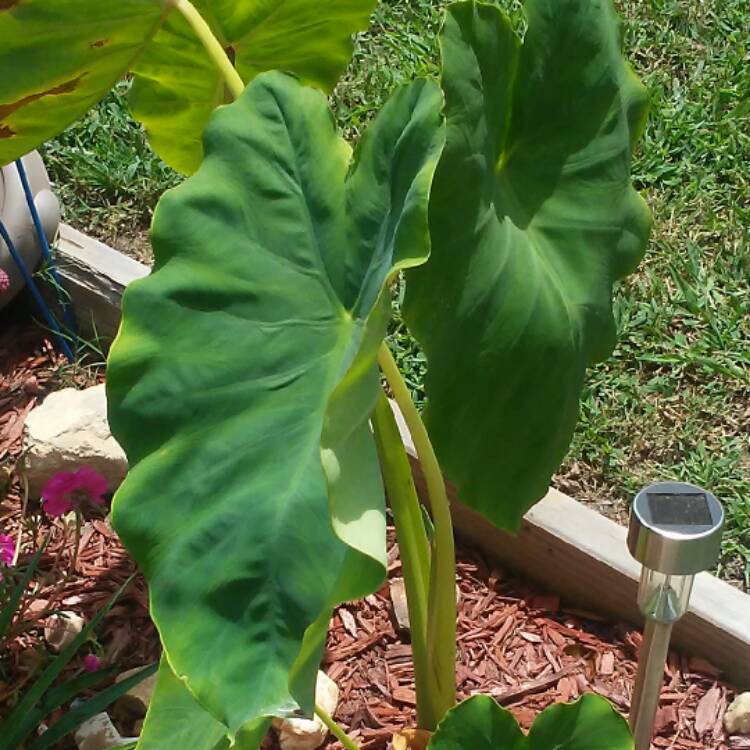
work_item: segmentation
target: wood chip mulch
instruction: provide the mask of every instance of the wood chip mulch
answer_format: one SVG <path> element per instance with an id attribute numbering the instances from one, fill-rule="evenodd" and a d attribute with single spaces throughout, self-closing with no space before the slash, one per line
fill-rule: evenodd
<path id="1" fill-rule="evenodd" d="M 76 565 L 72 571 L 73 531 L 62 519 L 51 519 L 41 512 L 38 503 L 29 502 L 26 515 L 22 516 L 23 487 L 17 467 L 22 460 L 23 431 L 26 415 L 49 393 L 63 387 L 86 387 L 101 378 L 87 369 L 69 367 L 63 355 L 56 351 L 47 333 L 28 319 L 28 315 L 14 304 L 13 308 L 2 312 L 0 327 L 0 532 L 22 538 L 24 551 L 19 562 L 23 566 L 44 541 L 46 546 L 36 575 L 22 604 L 21 617 L 14 623 L 13 631 L 23 631 L 5 645 L 0 656 L 0 718 L 4 715 L 13 703 L 15 695 L 33 680 L 48 663 L 51 656 L 44 640 L 43 630 L 46 619 L 57 611 L 72 611 L 89 621 L 135 571 L 135 566 L 102 514 L 87 515 L 82 528 Z M 116 665 L 124 670 L 154 662 L 159 654 L 158 636 L 148 614 L 147 590 L 143 578 L 135 577 L 96 631 L 94 639 L 66 668 L 62 678 L 68 678 L 81 671 L 83 657 L 89 653 L 96 653 L 106 665 Z M 51 723 L 59 717 L 59 713 L 51 716 Z"/>
<path id="2" fill-rule="evenodd" d="M 54 350 L 49 338 L 43 330 L 31 324 L 7 324 L 3 321 L 0 325 L 0 466 L 15 462 L 21 455 L 25 418 L 47 391 L 48 386 L 65 362 L 65 358 Z"/>
<path id="3" fill-rule="evenodd" d="M 493 567 L 471 550 L 459 548 L 458 580 L 459 592 L 457 688 L 462 699 L 476 693 L 489 694 L 514 713 L 523 728 L 528 729 L 538 713 L 553 702 L 573 700 L 591 690 L 605 696 L 625 715 L 629 708 L 642 634 L 625 623 L 611 623 L 593 613 L 566 608 L 555 595 L 542 593 Z M 391 600 L 389 583 L 378 592 L 362 601 L 338 608 L 331 626 L 323 668 L 341 688 L 341 698 L 336 717 L 365 750 L 384 750 L 397 730 L 415 725 L 415 699 L 409 635 L 398 630 Z M 721 680 L 719 671 L 706 661 L 671 653 L 665 675 L 653 747 L 680 750 L 739 750 L 750 747 L 746 738 L 727 738 L 723 728 L 723 713 L 735 694 L 734 688 Z M 397 546 L 390 531 L 389 574 L 392 580 L 400 575 Z M 332 739 L 324 746 L 329 750 L 339 749 L 342 745 Z M 270 741 L 266 747 L 274 749 L 278 746 Z"/>

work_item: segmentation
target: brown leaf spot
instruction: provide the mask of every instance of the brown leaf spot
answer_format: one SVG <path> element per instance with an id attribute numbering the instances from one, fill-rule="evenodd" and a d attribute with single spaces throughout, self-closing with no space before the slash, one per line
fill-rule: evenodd
<path id="1" fill-rule="evenodd" d="M 79 85 L 81 81 L 88 73 L 83 72 L 75 78 L 46 90 L 29 95 L 9 104 L 0 104 L 0 137 L 7 138 L 15 134 L 8 126 L 1 121 L 23 107 L 47 96 L 57 96 L 73 92 Z M 1 3 L 7 0 L 0 0 Z"/>
<path id="2" fill-rule="evenodd" d="M 101 48 L 105 46 L 110 43 L 110 39 L 100 39 L 90 43 L 89 46 L 92 48 Z"/>
<path id="3" fill-rule="evenodd" d="M 0 12 L 9 10 L 21 3 L 21 0 L 0 0 Z"/>

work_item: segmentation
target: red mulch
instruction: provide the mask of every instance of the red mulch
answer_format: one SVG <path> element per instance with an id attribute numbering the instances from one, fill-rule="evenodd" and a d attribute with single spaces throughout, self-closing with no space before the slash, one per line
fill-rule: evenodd
<path id="1" fill-rule="evenodd" d="M 53 349 L 49 339 L 43 330 L 30 324 L 14 323 L 6 326 L 4 319 L 0 325 L 0 466 L 13 462 L 20 457 L 24 422 L 27 415 L 45 393 L 56 372 L 64 365 L 65 359 Z"/>
<path id="2" fill-rule="evenodd" d="M 636 655 L 642 639 L 639 631 L 623 623 L 610 623 L 593 613 L 565 608 L 554 594 L 544 594 L 493 567 L 472 551 L 459 548 L 458 688 L 461 699 L 476 693 L 492 694 L 498 702 L 512 711 L 524 729 L 528 729 L 538 713 L 553 702 L 573 700 L 584 692 L 593 691 L 606 697 L 622 712 L 627 715 L 637 666 Z M 398 633 L 387 585 L 366 600 L 341 607 L 332 621 L 323 668 L 341 687 L 341 698 L 336 717 L 365 750 L 385 750 L 394 731 L 415 725 L 413 673 L 408 635 Z M 703 660 L 672 654 L 666 670 L 654 744 L 656 748 L 727 750 L 748 747 L 726 737 L 722 723 L 724 709 L 734 696 L 734 688 L 719 679 L 719 671 Z M 391 541 L 389 576 L 400 575 L 397 546 Z M 327 750 L 340 750 L 340 743 L 329 739 Z"/>
<path id="3" fill-rule="evenodd" d="M 608 622 L 594 614 L 565 608 L 555 595 L 542 593 L 506 575 L 469 550 L 459 550 L 458 682 L 460 697 L 487 692 L 514 713 L 523 727 L 528 729 L 537 713 L 553 702 L 572 700 L 585 691 L 595 691 L 609 698 L 622 713 L 628 713 L 641 634 L 626 624 Z M 385 750 L 394 731 L 415 725 L 413 674 L 408 634 L 398 632 L 393 614 L 388 585 L 362 601 L 339 608 L 331 625 L 323 667 L 342 689 L 337 718 L 365 750 Z M 26 605 L 25 617 L 32 619 L 46 608 L 70 609 L 90 618 L 134 570 L 134 565 L 103 517 L 89 517 L 83 529 L 75 575 L 64 577 L 70 563 L 70 550 L 61 521 L 51 522 L 37 514 L 38 523 L 25 523 L 24 540 L 49 539 L 34 593 Z M 705 661 L 671 654 L 665 676 L 655 747 L 679 750 L 747 748 L 739 741 L 726 738 L 722 725 L 723 710 L 734 695 L 733 688 L 720 680 L 718 671 Z M 0 466 L 12 467 L 20 457 L 24 417 L 45 394 L 59 386 L 64 362 L 42 330 L 22 321 L 0 333 Z M 148 663 L 158 658 L 159 646 L 155 630 L 148 617 L 146 588 L 141 578 L 136 578 L 98 630 L 98 650 L 108 663 L 118 663 L 123 669 Z M 0 662 L 0 717 L 11 693 L 35 674 L 46 653 L 39 629 L 32 629 L 15 640 Z M 0 531 L 16 535 L 20 522 L 20 482 L 13 474 L 11 487 L 0 507 Z M 398 551 L 390 531 L 389 576 L 400 575 Z M 67 675 L 81 668 L 79 658 L 69 668 Z M 272 736 L 264 745 L 269 750 L 278 747 Z M 334 750 L 342 746 L 331 739 L 324 747 Z"/>
<path id="4" fill-rule="evenodd" d="M 15 692 L 32 682 L 49 660 L 49 653 L 43 639 L 43 626 L 40 622 L 51 612 L 59 610 L 75 611 L 89 621 L 135 570 L 135 566 L 102 515 L 89 515 L 83 525 L 75 571 L 71 572 L 72 554 L 72 529 L 66 529 L 62 519 L 49 519 L 40 511 L 38 502 L 29 502 L 26 515 L 22 517 L 23 487 L 16 467 L 22 460 L 23 429 L 26 415 L 49 393 L 63 387 L 86 387 L 100 379 L 100 374 L 85 368 L 68 366 L 64 356 L 56 352 L 47 333 L 29 321 L 27 312 L 21 306 L 2 311 L 0 334 L 0 532 L 23 538 L 22 566 L 45 540 L 47 545 L 29 592 L 23 603 L 20 623 L 31 627 L 10 643 L 0 657 L 0 718 L 12 707 Z M 96 641 L 83 649 L 64 671 L 64 678 L 81 671 L 83 656 L 96 652 L 106 664 L 116 664 L 124 669 L 151 663 L 157 659 L 160 650 L 155 629 L 148 615 L 147 591 L 143 579 L 137 576 L 131 583 L 96 631 Z"/>

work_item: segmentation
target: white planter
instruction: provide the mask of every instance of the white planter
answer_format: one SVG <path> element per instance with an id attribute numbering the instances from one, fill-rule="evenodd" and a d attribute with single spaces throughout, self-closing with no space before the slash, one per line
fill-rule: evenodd
<path id="1" fill-rule="evenodd" d="M 41 258 L 41 249 L 17 169 L 14 163 L 0 168 L 0 218 L 5 226 L 12 242 L 30 272 L 36 269 Z M 54 239 L 60 220 L 60 208 L 58 200 L 51 191 L 49 180 L 40 155 L 35 151 L 23 157 L 23 162 L 45 235 L 50 242 Z M 10 289 L 0 294 L 0 310 L 9 303 L 24 287 L 24 281 L 4 241 L 0 237 L 0 268 L 7 274 L 10 281 Z"/>

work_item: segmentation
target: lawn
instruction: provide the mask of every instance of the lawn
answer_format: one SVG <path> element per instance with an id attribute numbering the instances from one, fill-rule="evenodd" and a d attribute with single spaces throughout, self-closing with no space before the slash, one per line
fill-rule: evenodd
<path id="1" fill-rule="evenodd" d="M 682 478 L 711 488 L 727 505 L 728 527 L 720 575 L 750 591 L 750 199 L 750 53 L 746 32 L 747 0 L 714 0 L 710 4 L 680 0 L 621 0 L 627 54 L 652 95 L 652 114 L 634 165 L 635 183 L 646 195 L 655 217 L 655 228 L 648 254 L 638 273 L 616 288 L 615 310 L 621 337 L 612 359 L 592 370 L 583 397 L 580 422 L 570 453 L 555 481 L 561 490 L 597 505 L 602 511 L 624 523 L 629 499 L 640 486 L 658 479 Z M 149 214 L 161 192 L 179 179 L 150 152 L 138 127 L 129 119 L 124 106 L 125 83 L 87 117 L 45 148 L 46 159 L 66 206 L 67 218 L 81 228 L 143 257 Z M 393 86 L 418 74 L 434 72 L 442 1 L 391 0 L 380 5 L 369 31 L 359 37 L 353 63 L 332 98 L 343 131 L 354 140 Z M 391 337 L 415 394 L 422 398 L 423 358 L 405 331 L 396 324 Z M 518 2 L 502 2 L 523 29 Z"/>

